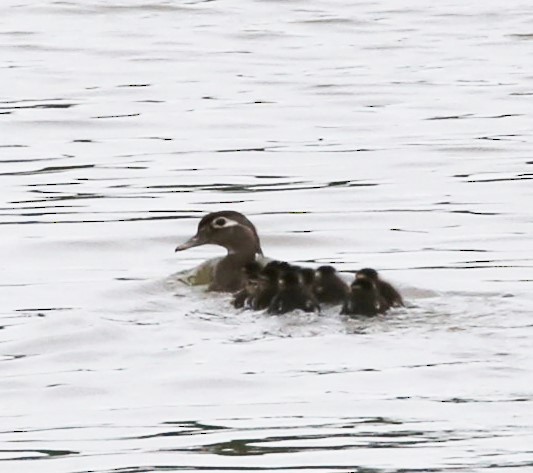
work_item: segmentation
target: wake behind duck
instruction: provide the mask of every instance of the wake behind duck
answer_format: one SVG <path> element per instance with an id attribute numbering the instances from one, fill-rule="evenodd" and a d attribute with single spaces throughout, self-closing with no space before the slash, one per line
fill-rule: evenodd
<path id="1" fill-rule="evenodd" d="M 227 249 L 227 254 L 213 265 L 201 265 L 187 281 L 193 284 L 208 284 L 208 291 L 229 292 L 234 294 L 234 307 L 256 310 L 266 310 L 272 314 L 281 314 L 299 309 L 308 312 L 320 312 L 320 304 L 342 305 L 341 314 L 371 316 L 384 313 L 390 308 L 404 305 L 401 295 L 391 284 L 381 279 L 376 270 L 369 268 L 358 270 L 353 281 L 349 287 L 332 266 L 322 266 L 316 269 L 302 267 L 279 261 L 270 261 L 264 258 L 257 230 L 251 221 L 241 213 L 234 211 L 221 211 L 208 214 L 200 220 L 196 234 L 187 241 L 176 248 L 176 252 L 211 243 Z"/>

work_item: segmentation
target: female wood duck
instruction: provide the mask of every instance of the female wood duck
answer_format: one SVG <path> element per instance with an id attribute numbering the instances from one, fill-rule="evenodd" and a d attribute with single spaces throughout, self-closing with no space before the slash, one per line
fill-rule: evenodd
<path id="1" fill-rule="evenodd" d="M 254 225 L 241 213 L 233 211 L 222 211 L 209 214 L 203 217 L 199 223 L 196 235 L 177 247 L 174 251 L 180 251 L 207 244 L 212 244 L 221 246 L 227 250 L 227 255 L 217 262 L 214 268 L 212 280 L 208 287 L 208 291 L 235 292 L 241 289 L 244 283 L 244 274 L 243 269 L 245 265 L 254 261 L 257 255 L 263 255 L 258 235 Z"/>

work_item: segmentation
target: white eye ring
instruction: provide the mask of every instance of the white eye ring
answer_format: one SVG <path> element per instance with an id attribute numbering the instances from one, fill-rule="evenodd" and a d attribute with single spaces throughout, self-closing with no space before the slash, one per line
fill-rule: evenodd
<path id="1" fill-rule="evenodd" d="M 227 221 L 225 218 L 221 217 L 218 217 L 220 218 L 216 218 L 212 223 L 212 226 L 216 228 L 220 228 L 224 227 L 227 223 Z"/>
<path id="2" fill-rule="evenodd" d="M 240 225 L 236 221 L 222 217 L 218 217 L 211 224 L 213 228 L 217 228 L 217 229 Z"/>

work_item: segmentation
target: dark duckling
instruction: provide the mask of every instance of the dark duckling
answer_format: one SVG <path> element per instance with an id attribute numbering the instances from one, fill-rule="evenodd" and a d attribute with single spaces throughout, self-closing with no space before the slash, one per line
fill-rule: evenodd
<path id="1" fill-rule="evenodd" d="M 315 270 L 312 268 L 301 268 L 299 272 L 300 272 L 301 281 L 303 286 L 310 291 L 313 292 L 313 289 L 315 281 Z"/>
<path id="2" fill-rule="evenodd" d="M 313 268 L 303 267 L 298 270 L 301 282 L 302 288 L 311 299 L 315 301 L 318 306 L 318 300 L 314 293 L 315 275 L 315 271 Z"/>
<path id="3" fill-rule="evenodd" d="M 267 309 L 270 305 L 272 300 L 278 291 L 278 282 L 279 276 L 286 264 L 278 261 L 271 261 L 262 270 L 259 275 L 256 295 L 251 299 L 251 307 L 255 310 L 260 310 Z"/>
<path id="4" fill-rule="evenodd" d="M 355 279 L 351 285 L 350 293 L 346 299 L 341 310 L 341 314 L 350 315 L 355 315 L 374 316 L 381 312 L 382 308 L 380 298 L 380 294 L 374 281 L 366 277 L 362 276 Z"/>
<path id="5" fill-rule="evenodd" d="M 367 278 L 373 281 L 377 288 L 382 299 L 382 306 L 384 306 L 384 311 L 389 309 L 391 307 L 403 307 L 404 303 L 403 299 L 399 292 L 389 283 L 381 279 L 377 271 L 371 268 L 363 268 L 356 273 L 356 279 L 361 278 Z"/>
<path id="6" fill-rule="evenodd" d="M 212 244 L 221 246 L 227 250 L 227 255 L 218 262 L 214 269 L 213 280 L 207 289 L 211 291 L 232 292 L 239 291 L 243 286 L 245 278 L 242 270 L 245 265 L 255 260 L 257 255 L 263 254 L 257 232 L 254 225 L 241 213 L 233 211 L 221 211 L 208 214 L 203 217 L 199 223 L 196 235 L 183 244 L 178 246 L 175 251 L 180 251 L 207 244 Z"/>
<path id="7" fill-rule="evenodd" d="M 316 270 L 313 290 L 316 297 L 320 303 L 337 304 L 342 304 L 349 292 L 349 287 L 338 275 L 334 267 L 330 266 L 321 266 Z"/>
<path id="8" fill-rule="evenodd" d="M 249 307 L 252 299 L 256 296 L 258 289 L 258 281 L 260 272 L 262 268 L 258 262 L 254 261 L 246 264 L 242 269 L 244 276 L 244 287 L 234 295 L 233 302 L 234 307 L 237 308 Z"/>
<path id="9" fill-rule="evenodd" d="M 278 315 L 299 309 L 308 312 L 320 311 L 318 303 L 314 297 L 302 286 L 300 276 L 297 270 L 291 269 L 280 274 L 279 279 L 279 288 L 278 292 L 273 299 L 268 309 L 268 313 Z"/>

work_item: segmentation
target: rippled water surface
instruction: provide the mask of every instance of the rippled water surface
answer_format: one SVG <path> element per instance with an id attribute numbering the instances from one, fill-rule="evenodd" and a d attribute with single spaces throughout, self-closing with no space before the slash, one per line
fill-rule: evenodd
<path id="1" fill-rule="evenodd" d="M 194 471 L 449 472 L 533 471 L 533 277 L 533 148 L 533 6 L 530 1 L 313 1 L 239 0 L 219 1 L 105 0 L 29 2 L 6 0 L 0 4 L 0 279 L 0 472 L 121 473 Z M 409 307 L 372 320 L 345 320 L 330 308 L 322 316 L 294 314 L 278 317 L 234 311 L 228 297 L 181 286 L 172 275 L 222 252 L 207 246 L 174 255 L 174 246 L 192 235 L 202 214 L 219 209 L 241 210 L 257 225 L 266 254 L 304 264 L 332 263 L 346 272 L 373 265 L 405 292 Z"/>

